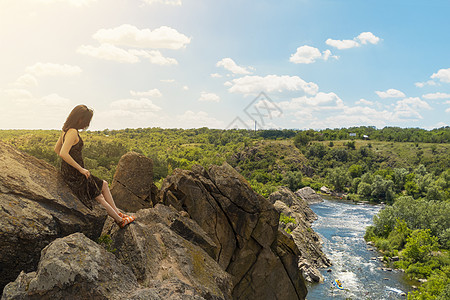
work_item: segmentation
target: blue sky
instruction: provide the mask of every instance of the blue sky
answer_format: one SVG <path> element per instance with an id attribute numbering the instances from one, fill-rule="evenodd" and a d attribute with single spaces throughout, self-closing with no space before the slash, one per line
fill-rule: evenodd
<path id="1" fill-rule="evenodd" d="M 179 128 L 214 128 L 253 128 L 256 120 L 258 128 L 282 128 L 315 129 L 357 126 L 389 126 L 433 128 L 449 125 L 450 115 L 450 1 L 340 1 L 326 0 L 268 1 L 130 0 L 0 0 L 0 128 L 59 129 L 73 106 L 82 103 L 93 108 L 95 112 L 91 130 L 148 127 Z"/>

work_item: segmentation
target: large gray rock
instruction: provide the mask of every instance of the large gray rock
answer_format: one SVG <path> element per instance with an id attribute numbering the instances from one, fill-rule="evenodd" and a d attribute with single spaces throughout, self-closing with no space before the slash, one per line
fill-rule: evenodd
<path id="1" fill-rule="evenodd" d="M 103 224 L 107 216 L 105 210 L 95 203 L 93 212 L 84 206 L 70 190 L 54 167 L 43 161 L 23 153 L 0 141 L 0 279 L 0 292 L 8 282 L 15 280 L 21 271 L 29 272 L 35 270 L 39 261 L 40 251 L 52 241 L 58 238 L 77 232 L 81 232 L 92 238 L 96 238 L 100 235 Z"/>
<path id="2" fill-rule="evenodd" d="M 311 187 L 305 187 L 300 189 L 295 192 L 296 195 L 304 200 L 309 204 L 311 204 L 323 202 L 323 201 L 322 197 L 315 192 Z"/>
<path id="3" fill-rule="evenodd" d="M 202 166 L 194 166 L 191 171 L 176 169 L 163 183 L 160 194 L 161 200 L 164 204 L 175 207 L 178 211 L 186 211 L 194 221 L 198 223 L 217 246 L 219 255 L 216 259 L 222 268 L 233 276 L 233 299 L 304 299 L 307 292 L 302 276 L 298 268 L 289 268 L 285 263 L 291 266 L 293 261 L 297 264 L 297 256 L 289 251 L 284 251 L 282 260 L 277 251 L 279 214 L 268 200 L 254 192 L 246 180 L 228 164 L 225 163 L 221 166 L 210 166 L 207 172 Z"/>
<path id="4" fill-rule="evenodd" d="M 317 218 L 316 214 L 312 211 L 307 202 L 285 187 L 281 187 L 280 189 L 269 196 L 269 200 L 274 202 L 274 206 L 279 213 L 294 219 L 296 223 L 291 223 L 285 224 L 280 222 L 280 230 L 285 230 L 290 229 L 292 238 L 298 249 L 298 266 L 306 280 L 310 282 L 321 282 L 323 278 L 320 273 L 319 268 L 324 268 L 331 265 L 330 261 L 321 250 L 322 241 L 319 235 L 311 229 L 311 222 Z"/>
<path id="5" fill-rule="evenodd" d="M 190 219 L 182 216 L 175 209 L 162 205 L 158 205 L 154 208 L 139 210 L 135 215 L 137 220 L 124 229 L 120 229 L 111 221 L 107 221 L 103 230 L 103 234 L 108 234 L 112 239 L 112 248 L 117 249 L 115 253 L 118 258 L 133 271 L 139 283 L 146 288 L 156 288 L 158 296 L 177 295 L 181 297 L 190 296 L 202 299 L 231 299 L 232 284 L 230 275 L 225 272 L 212 257 L 218 257 L 217 247 L 200 226 Z"/>
<path id="6" fill-rule="evenodd" d="M 155 199 L 157 190 L 153 183 L 153 161 L 145 156 L 135 152 L 130 152 L 123 155 L 119 161 L 113 180 L 111 187 L 111 193 L 118 208 L 128 212 L 135 212 L 140 209 L 152 207 L 153 205 L 152 199 Z"/>
<path id="7" fill-rule="evenodd" d="M 80 233 L 76 233 L 66 237 L 57 239 L 43 249 L 37 271 L 26 274 L 22 272 L 15 281 L 6 286 L 3 293 L 2 300 L 31 299 L 69 299 L 73 300 L 96 299 L 128 299 L 130 295 L 140 288 L 134 275 L 129 268 L 125 266 L 112 254 L 106 251 L 99 245 Z M 155 296 L 153 299 L 160 299 Z"/>
<path id="8" fill-rule="evenodd" d="M 281 201 L 294 211 L 302 215 L 302 219 L 311 223 L 317 219 L 317 215 L 313 212 L 309 205 L 307 201 L 293 193 L 289 188 L 285 187 L 280 187 L 278 190 L 269 195 L 269 201 L 274 204 L 278 201 Z"/>

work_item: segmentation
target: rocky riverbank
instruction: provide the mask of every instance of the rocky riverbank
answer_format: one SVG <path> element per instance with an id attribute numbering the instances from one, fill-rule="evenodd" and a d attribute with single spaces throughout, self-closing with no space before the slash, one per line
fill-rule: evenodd
<path id="1" fill-rule="evenodd" d="M 2 299 L 40 299 L 47 298 L 84 299 L 89 298 L 120 299 L 305 299 L 307 292 L 303 276 L 310 280 L 317 280 L 309 269 L 320 267 L 329 263 L 320 253 L 320 238 L 309 228 L 314 216 L 305 202 L 286 189 L 279 190 L 280 196 L 272 195 L 270 201 L 255 193 L 244 178 L 229 165 L 204 167 L 194 166 L 191 171 L 176 170 L 166 178 L 160 191 L 154 185 L 152 179 L 152 161 L 136 153 L 127 153 L 121 160 L 113 181 L 112 191 L 118 206 L 122 210 L 135 212 L 137 221 L 120 230 L 98 205 L 91 212 L 71 193 L 52 166 L 0 142 L 0 259 L 0 288 L 4 287 Z M 280 210 L 296 218 L 297 226 L 290 235 L 279 228 Z"/>

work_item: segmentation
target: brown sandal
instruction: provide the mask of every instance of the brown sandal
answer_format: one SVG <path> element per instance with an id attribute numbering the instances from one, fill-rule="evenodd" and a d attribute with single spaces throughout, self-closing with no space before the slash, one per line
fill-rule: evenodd
<path id="1" fill-rule="evenodd" d="M 133 216 L 128 216 L 123 218 L 122 217 L 122 222 L 118 223 L 118 224 L 120 228 L 124 228 L 127 225 L 135 221 L 136 218 Z"/>

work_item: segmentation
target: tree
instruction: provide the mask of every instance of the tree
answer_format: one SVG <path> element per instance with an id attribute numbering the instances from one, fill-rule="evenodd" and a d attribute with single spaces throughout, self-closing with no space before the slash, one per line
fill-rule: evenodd
<path id="1" fill-rule="evenodd" d="M 288 171 L 283 177 L 282 183 L 286 185 L 290 190 L 295 191 L 302 187 L 303 187 L 302 180 L 302 173 L 299 171 Z"/>
<path id="2" fill-rule="evenodd" d="M 294 145 L 298 148 L 308 145 L 310 138 L 305 131 L 300 131 L 294 138 Z"/>
<path id="3" fill-rule="evenodd" d="M 354 164 L 350 166 L 348 170 L 349 174 L 352 178 L 361 177 L 361 176 L 363 172 L 363 167 L 361 165 L 357 164 Z"/>
<path id="4" fill-rule="evenodd" d="M 432 251 L 436 251 L 438 248 L 438 238 L 431 235 L 431 229 L 418 229 L 413 231 L 407 239 L 404 251 L 402 253 L 405 258 L 413 263 L 424 263 L 430 256 Z"/>
<path id="5" fill-rule="evenodd" d="M 330 183 L 334 186 L 335 190 L 339 191 L 343 191 L 346 185 L 349 181 L 349 177 L 347 172 L 344 168 L 340 167 L 342 168 L 335 168 L 328 171 L 328 179 Z"/>

